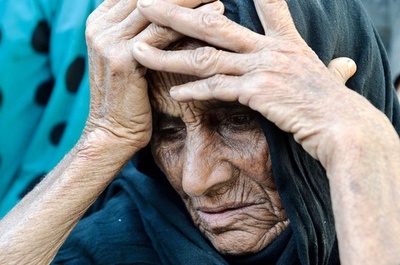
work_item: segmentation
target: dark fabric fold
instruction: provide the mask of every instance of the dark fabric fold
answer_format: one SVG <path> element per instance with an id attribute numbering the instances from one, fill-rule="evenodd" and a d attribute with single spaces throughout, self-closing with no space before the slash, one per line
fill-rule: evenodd
<path id="1" fill-rule="evenodd" d="M 194 226 L 180 199 L 160 172 L 155 170 L 150 156 L 140 154 L 134 158 L 131 170 L 114 181 L 88 214 L 77 226 L 60 251 L 54 264 L 79 264 L 79 257 L 92 260 L 94 264 L 196 264 L 340 264 L 328 183 L 325 170 L 296 143 L 291 134 L 285 133 L 264 118 L 260 119 L 269 145 L 276 184 L 291 223 L 289 228 L 282 233 L 273 243 L 260 253 L 244 257 L 224 257 L 218 253 Z M 302 36 L 325 64 L 334 58 L 344 56 L 352 58 L 357 64 L 358 70 L 355 76 L 347 83 L 348 87 L 368 98 L 371 103 L 387 115 L 399 133 L 400 123 L 399 105 L 392 85 L 389 67 L 384 49 L 361 5 L 358 0 L 288 0 L 289 7 L 297 28 Z M 225 0 L 226 16 L 256 32 L 263 32 L 252 1 Z M 125 220 L 122 226 L 118 219 Z M 74 262 L 67 262 L 74 257 Z"/>

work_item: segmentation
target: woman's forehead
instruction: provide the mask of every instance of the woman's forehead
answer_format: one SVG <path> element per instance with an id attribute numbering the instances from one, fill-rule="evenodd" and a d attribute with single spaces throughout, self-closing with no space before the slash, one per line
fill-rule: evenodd
<path id="1" fill-rule="evenodd" d="M 153 114 L 157 117 L 171 116 L 180 118 L 186 122 L 201 122 L 202 118 L 209 117 L 217 113 L 221 114 L 230 112 L 235 109 L 237 110 L 245 108 L 248 109 L 248 107 L 244 106 L 237 102 L 225 102 L 217 100 L 196 101 L 184 102 L 178 102 L 172 99 L 165 91 L 162 93 L 158 93 L 157 96 L 152 99 L 151 103 L 153 111 Z"/>
<path id="2" fill-rule="evenodd" d="M 181 108 L 186 108 L 190 105 L 194 105 L 191 103 L 180 103 L 176 101 L 171 98 L 169 93 L 170 89 L 174 86 L 179 85 L 198 80 L 198 78 L 191 76 L 172 73 L 160 72 L 152 72 L 148 75 L 149 91 L 152 106 L 155 110 L 160 112 L 172 114 L 171 112 L 182 111 Z"/>
<path id="3" fill-rule="evenodd" d="M 182 117 L 185 115 L 191 115 L 195 116 L 205 114 L 203 113 L 211 112 L 217 109 L 221 109 L 244 108 L 244 106 L 237 102 L 225 102 L 217 100 L 196 101 L 184 102 L 178 102 L 171 98 L 169 92 L 171 87 L 198 80 L 199 78 L 192 76 L 163 72 L 153 72 L 149 77 L 149 86 L 151 102 L 152 107 L 155 113 L 171 115 L 178 117 Z"/>
<path id="4" fill-rule="evenodd" d="M 176 101 L 173 101 L 169 94 L 171 87 L 199 80 L 199 78 L 195 76 L 185 75 L 181 74 L 164 72 L 160 72 L 149 70 L 146 76 L 149 86 L 150 95 L 152 102 L 153 107 L 163 109 L 163 105 L 174 105 L 178 104 Z M 192 50 L 206 45 L 205 43 L 199 40 L 193 39 L 188 37 L 184 37 L 184 38 L 170 45 L 166 50 Z M 187 104 L 179 104 L 181 105 L 189 105 Z"/>
<path id="5" fill-rule="evenodd" d="M 173 73 L 164 72 L 150 71 L 147 75 L 147 80 L 149 84 L 149 86 L 150 92 L 154 94 L 159 93 L 168 93 L 169 95 L 169 90 L 174 86 L 183 84 L 195 81 L 200 79 L 197 77 L 188 75 Z"/>

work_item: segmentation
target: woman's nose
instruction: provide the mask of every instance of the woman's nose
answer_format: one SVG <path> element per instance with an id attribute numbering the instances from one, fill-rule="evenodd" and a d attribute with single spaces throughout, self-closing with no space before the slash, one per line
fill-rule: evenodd
<path id="1" fill-rule="evenodd" d="M 182 187 L 186 194 L 192 197 L 204 195 L 212 190 L 221 188 L 224 184 L 226 185 L 233 176 L 232 166 L 229 162 L 229 152 L 222 142 L 220 138 L 219 134 L 206 133 L 204 130 L 196 133 L 192 133 L 188 132 L 185 147 L 184 162 L 182 176 Z"/>

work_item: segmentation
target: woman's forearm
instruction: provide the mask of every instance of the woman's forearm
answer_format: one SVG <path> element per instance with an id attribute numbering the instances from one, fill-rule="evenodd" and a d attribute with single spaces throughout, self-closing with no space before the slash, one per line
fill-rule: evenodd
<path id="1" fill-rule="evenodd" d="M 85 212 L 112 180 L 132 154 L 126 147 L 111 142 L 107 144 L 107 139 L 100 140 L 97 135 L 91 135 L 79 142 L 54 170 L 49 173 L 9 214 L 0 221 L 0 264 L 47 264 L 52 260 L 70 232 Z"/>
<path id="2" fill-rule="evenodd" d="M 372 122 L 372 127 L 361 131 L 353 130 L 349 127 L 343 130 L 347 136 L 339 137 L 342 152 L 331 160 L 327 168 L 331 189 L 331 194 L 339 243 L 340 256 L 342 264 L 397 264 L 400 260 L 400 203 L 400 146 L 399 137 L 385 117 L 379 117 Z"/>

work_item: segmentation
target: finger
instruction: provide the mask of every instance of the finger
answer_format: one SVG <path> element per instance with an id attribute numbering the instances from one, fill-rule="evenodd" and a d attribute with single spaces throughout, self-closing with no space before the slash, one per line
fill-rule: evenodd
<path id="1" fill-rule="evenodd" d="M 117 4 L 112 7 L 107 13 L 107 19 L 110 23 L 115 24 L 120 22 L 124 20 L 136 9 L 137 5 L 137 0 L 120 0 Z"/>
<path id="2" fill-rule="evenodd" d="M 144 18 L 136 8 L 137 6 L 137 0 L 120 0 L 112 5 L 106 5 L 106 7 L 110 7 L 102 12 L 102 16 L 96 16 L 98 17 L 102 17 L 104 25 L 101 27 L 106 28 L 113 26 L 117 27 L 117 29 L 120 33 L 120 35 L 124 35 L 128 38 L 141 32 L 146 26 L 150 24 L 148 20 Z M 211 1 L 213 0 L 207 0 L 203 1 L 199 0 L 172 0 L 173 3 L 187 7 L 193 8 L 199 5 L 204 2 Z"/>
<path id="3" fill-rule="evenodd" d="M 121 0 L 105 0 L 89 15 L 88 20 L 89 21 L 95 20 L 96 19 L 101 16 L 105 13 L 120 1 Z"/>
<path id="4" fill-rule="evenodd" d="M 168 2 L 172 3 L 173 4 L 188 8 L 192 8 L 199 7 L 204 4 L 210 3 L 215 1 L 217 0 L 169 0 Z"/>
<path id="5" fill-rule="evenodd" d="M 242 87 L 242 83 L 244 82 L 245 78 L 241 77 L 221 75 L 216 75 L 206 79 L 200 80 L 184 84 L 185 85 L 176 86 L 172 87 L 170 91 L 170 95 L 174 100 L 184 102 L 196 100 L 202 101 L 205 100 L 213 100 L 213 99 L 232 102 L 233 101 L 238 101 L 239 97 L 238 88 Z"/>
<path id="6" fill-rule="evenodd" d="M 154 23 L 171 28 L 183 34 L 206 42 L 212 45 L 238 52 L 250 52 L 261 50 L 257 45 L 262 44 L 265 37 L 254 32 L 230 20 L 226 17 L 222 15 L 190 9 L 175 5 L 163 0 L 152 0 L 149 5 L 146 0 L 140 0 L 138 6 L 139 11 L 149 20 Z M 213 3 L 215 9 L 219 9 L 222 4 L 219 0 Z"/>
<path id="7" fill-rule="evenodd" d="M 334 59 L 328 64 L 328 69 L 344 84 L 354 75 L 357 69 L 356 63 L 351 59 L 346 57 L 342 57 Z"/>
<path id="8" fill-rule="evenodd" d="M 137 28 L 141 29 L 139 31 L 135 30 L 129 34 L 135 35 L 139 32 L 146 26 L 149 24 L 147 19 L 144 18 L 141 13 L 136 10 L 135 11 L 130 13 L 119 26 L 125 32 L 129 32 L 129 30 L 127 29 Z M 193 8 L 200 5 L 200 4 L 204 2 L 200 0 L 171 0 L 170 2 L 180 6 L 188 7 L 189 8 Z M 136 25 L 133 28 L 132 25 Z M 213 0 L 208 0 L 208 1 L 212 1 Z M 136 4 L 135 7 L 136 9 Z M 142 23 L 145 22 L 147 23 Z"/>
<path id="9" fill-rule="evenodd" d="M 121 1 L 119 0 L 105 0 L 98 6 L 101 8 L 103 8 L 103 10 L 108 10 L 114 6 Z"/>
<path id="10" fill-rule="evenodd" d="M 260 80 L 255 80 L 251 75 L 239 76 L 215 75 L 209 78 L 192 82 L 177 86 L 172 87 L 170 90 L 170 96 L 175 100 L 181 102 L 198 101 L 217 100 L 229 102 L 233 102 L 236 101 L 243 105 L 247 106 L 267 117 L 268 108 L 265 103 L 265 98 L 271 98 L 275 97 L 273 90 L 264 87 L 262 92 L 260 88 L 264 83 L 260 85 Z M 271 89 L 274 85 L 270 85 Z"/>
<path id="11" fill-rule="evenodd" d="M 287 4 L 285 0 L 255 0 L 254 2 L 260 20 L 263 26 L 266 36 L 280 36 L 282 37 L 287 36 L 289 40 L 294 38 L 292 37 L 301 38 L 296 28 L 292 18 Z"/>
<path id="12" fill-rule="evenodd" d="M 200 77 L 209 77 L 216 74 L 241 75 L 254 70 L 259 65 L 254 63 L 260 55 L 256 54 L 242 54 L 232 53 L 216 49 L 212 47 L 200 47 L 195 49 L 170 51 L 164 51 L 153 47 L 143 42 L 138 42 L 134 44 L 133 50 L 133 54 L 136 60 L 145 67 L 158 71 L 163 71 L 192 75 Z"/>
<path id="13" fill-rule="evenodd" d="M 181 33 L 175 31 L 169 28 L 156 25 L 153 23 L 148 26 L 146 30 L 140 32 L 136 37 L 134 42 L 144 42 L 148 44 L 153 47 L 158 47 L 156 48 L 162 49 L 183 37 Z M 206 12 L 215 12 L 221 14 L 223 13 L 224 9 L 214 9 L 213 4 L 204 4 L 196 9 Z M 154 58 L 147 57 L 147 55 L 144 56 L 143 60 L 150 59 L 154 62 Z M 154 55 L 149 55 L 152 56 Z"/>
<path id="14" fill-rule="evenodd" d="M 123 0 L 115 1 L 115 0 L 103 6 L 100 5 L 89 17 L 87 21 L 87 25 L 86 32 L 89 37 L 96 36 L 103 34 L 109 35 L 111 32 L 117 38 L 122 35 L 131 36 L 140 31 L 144 29 L 149 23 L 147 20 L 136 11 L 136 14 L 134 11 L 136 10 L 137 0 Z M 129 30 L 120 30 L 121 28 L 120 24 L 133 13 L 135 13 L 134 16 L 136 20 L 134 24 L 131 24 Z M 121 31 L 116 31 L 115 28 L 116 27 Z"/>

